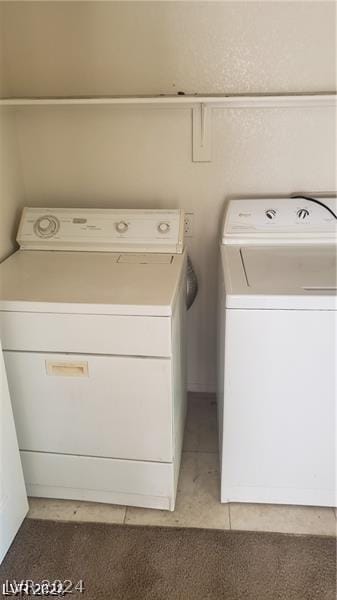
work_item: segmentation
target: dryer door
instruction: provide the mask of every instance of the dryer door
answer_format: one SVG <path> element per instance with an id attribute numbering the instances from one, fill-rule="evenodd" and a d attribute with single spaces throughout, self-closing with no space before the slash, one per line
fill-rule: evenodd
<path id="1" fill-rule="evenodd" d="M 34 451 L 101 457 L 170 462 L 173 456 L 172 441 L 171 360 L 162 358 L 50 353 L 4 351 L 20 449 Z"/>

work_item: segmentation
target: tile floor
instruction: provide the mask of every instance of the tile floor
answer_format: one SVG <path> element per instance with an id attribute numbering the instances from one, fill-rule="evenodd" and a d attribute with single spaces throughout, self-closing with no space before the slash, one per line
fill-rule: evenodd
<path id="1" fill-rule="evenodd" d="M 336 511 L 331 508 L 323 508 L 275 505 L 243 504 L 233 503 L 225 505 L 219 503 L 219 472 L 217 448 L 216 407 L 214 395 L 190 394 L 188 415 L 184 443 L 184 449 L 175 512 L 170 512 L 76 501 L 29 498 L 30 509 L 27 517 L 47 519 L 152 525 L 192 527 L 259 531 L 274 531 L 287 533 L 329 535 L 336 535 Z"/>

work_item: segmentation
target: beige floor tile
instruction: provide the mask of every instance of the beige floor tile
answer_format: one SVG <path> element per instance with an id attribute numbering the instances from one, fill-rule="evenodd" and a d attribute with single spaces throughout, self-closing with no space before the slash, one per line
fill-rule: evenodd
<path id="1" fill-rule="evenodd" d="M 227 505 L 221 505 L 219 499 L 219 483 L 218 460 L 216 453 L 185 452 L 183 456 L 178 489 L 176 508 L 174 512 L 134 508 L 127 508 L 125 523 L 130 524 L 151 525 L 229 529 L 229 511 Z"/>
<path id="2" fill-rule="evenodd" d="M 184 438 L 184 451 L 210 452 L 218 452 L 217 423 L 217 415 L 215 395 L 211 394 L 194 394 L 190 393 L 188 401 L 188 410 Z"/>
<path id="3" fill-rule="evenodd" d="M 230 503 L 230 512 L 231 528 L 235 530 L 268 531 L 301 534 L 332 535 L 336 535 L 336 521 L 333 510 L 329 508 L 298 506 L 234 503 Z"/>
<path id="4" fill-rule="evenodd" d="M 123 523 L 125 518 L 126 507 L 122 506 L 112 505 L 104 503 L 97 503 L 81 502 L 78 511 L 78 520 L 83 521 L 99 522 L 108 523 Z"/>
<path id="5" fill-rule="evenodd" d="M 64 500 L 40 498 L 29 498 L 29 509 L 28 518 L 34 518 L 50 520 L 75 521 L 114 523 L 124 523 L 126 507 L 113 505 L 90 502 L 85 502 L 69 500 Z"/>

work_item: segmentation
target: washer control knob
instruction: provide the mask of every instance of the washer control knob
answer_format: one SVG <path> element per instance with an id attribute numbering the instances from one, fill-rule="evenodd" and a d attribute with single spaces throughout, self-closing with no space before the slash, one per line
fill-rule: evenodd
<path id="1" fill-rule="evenodd" d="M 125 221 L 121 221 L 117 223 L 116 222 L 115 228 L 116 226 L 116 230 L 120 233 L 125 233 L 128 229 L 128 225 Z"/>
<path id="2" fill-rule="evenodd" d="M 275 209 L 269 209 L 265 211 L 265 213 L 266 217 L 271 220 L 275 218 L 277 213 Z"/>
<path id="3" fill-rule="evenodd" d="M 161 233 L 165 233 L 169 232 L 170 228 L 170 224 L 166 222 L 160 222 L 158 225 L 158 231 Z"/>
<path id="4" fill-rule="evenodd" d="M 298 218 L 302 220 L 307 218 L 310 215 L 309 210 L 308 210 L 304 208 L 298 210 L 297 213 Z"/>
<path id="5" fill-rule="evenodd" d="M 60 225 L 59 220 L 55 216 L 49 215 L 45 215 L 39 218 L 38 218 L 34 225 L 34 229 L 35 233 L 38 237 L 45 238 L 50 238 L 58 232 Z"/>

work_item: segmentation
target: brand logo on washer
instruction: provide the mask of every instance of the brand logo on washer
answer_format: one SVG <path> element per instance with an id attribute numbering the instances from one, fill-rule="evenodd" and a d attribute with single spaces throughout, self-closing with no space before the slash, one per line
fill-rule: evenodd
<path id="1" fill-rule="evenodd" d="M 251 213 L 239 213 L 239 215 L 237 216 L 242 217 L 251 217 Z"/>
<path id="2" fill-rule="evenodd" d="M 75 224 L 83 224 L 87 223 L 87 219 L 85 218 L 73 218 L 72 222 Z"/>

